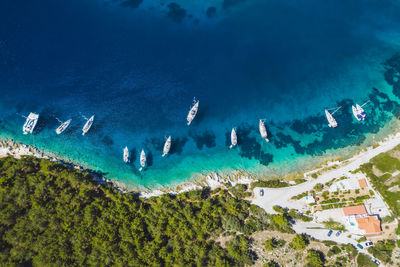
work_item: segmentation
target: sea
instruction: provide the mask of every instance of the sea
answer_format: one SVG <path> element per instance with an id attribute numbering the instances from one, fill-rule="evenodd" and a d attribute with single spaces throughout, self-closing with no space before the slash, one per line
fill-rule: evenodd
<path id="1" fill-rule="evenodd" d="M 237 170 L 259 177 L 279 177 L 310 168 L 328 158 L 337 157 L 373 144 L 395 130 L 400 108 L 400 2 L 363 0 L 306 0 L 213 0 L 195 1 L 173 0 L 1 0 L 0 5 L 0 137 L 28 144 L 94 171 L 129 188 L 150 189 L 175 186 L 213 172 L 228 174 Z M 22 135 L 22 125 L 30 112 L 40 113 L 40 117 L 33 135 Z M 185 121 L 194 98 L 200 101 L 197 115 L 189 127 Z M 350 107 L 361 103 L 367 114 L 365 121 L 356 121 Z M 334 110 L 342 107 L 333 114 L 339 125 L 335 128 L 328 127 L 324 109 Z M 260 119 L 265 120 L 270 142 L 265 142 L 260 136 L 258 125 Z M 163 145 L 167 136 L 172 136 L 172 147 L 169 156 L 161 157 Z M 95 115 L 94 125 L 86 135 L 82 136 L 82 127 L 91 115 Z M 71 126 L 59 136 L 54 132 L 60 123 L 72 118 Z M 142 149 L 147 153 L 147 167 L 139 173 L 139 156 Z M 229 150 L 231 128 L 237 129 L 238 146 Z M 126 145 L 131 151 L 131 163 L 123 163 L 123 149 Z"/>

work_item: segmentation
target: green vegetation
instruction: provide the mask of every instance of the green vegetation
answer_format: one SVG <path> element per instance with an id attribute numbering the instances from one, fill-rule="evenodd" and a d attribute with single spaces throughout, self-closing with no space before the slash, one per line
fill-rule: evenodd
<path id="1" fill-rule="evenodd" d="M 42 159 L 27 157 L 18 160 L 10 157 L 0 159 L 0 265 L 5 266 L 23 265 L 28 266 L 157 266 L 250 265 L 254 263 L 255 255 L 250 249 L 249 235 L 255 231 L 280 228 L 291 232 L 290 224 L 283 214 L 277 217 L 268 215 L 260 208 L 234 197 L 226 190 L 220 189 L 213 192 L 207 189 L 187 192 L 176 195 L 164 195 L 143 200 L 134 194 L 122 194 L 109 185 L 99 185 L 88 173 L 67 168 L 61 164 Z M 226 250 L 213 240 L 227 232 L 230 238 L 226 245 Z"/>
<path id="2" fill-rule="evenodd" d="M 368 248 L 368 252 L 372 254 L 375 258 L 377 258 L 383 262 L 392 264 L 392 260 L 391 259 L 393 250 L 395 247 L 395 241 L 393 240 L 383 240 L 376 242 L 373 246 Z"/>
<path id="3" fill-rule="evenodd" d="M 304 197 L 308 196 L 308 191 L 301 193 L 291 198 L 293 199 L 297 199 L 298 200 Z"/>
<path id="4" fill-rule="evenodd" d="M 367 241 L 367 238 L 363 236 L 363 237 L 360 238 L 356 241 L 359 243 Z"/>
<path id="5" fill-rule="evenodd" d="M 317 183 L 314 187 L 313 189 L 318 192 L 322 191 L 323 187 L 324 187 L 321 183 Z"/>
<path id="6" fill-rule="evenodd" d="M 311 249 L 307 251 L 306 261 L 307 259 L 307 266 L 312 267 L 320 267 L 324 266 L 324 263 L 325 261 L 323 253 L 317 250 Z"/>
<path id="7" fill-rule="evenodd" d="M 344 245 L 342 246 L 349 255 L 350 257 L 348 258 L 352 259 L 356 257 L 354 256 L 357 256 L 358 253 L 354 246 L 350 244 L 346 244 L 348 245 Z"/>
<path id="8" fill-rule="evenodd" d="M 286 241 L 281 239 L 271 238 L 269 239 L 268 239 L 264 242 L 264 246 L 265 250 L 270 251 L 271 251 L 277 248 L 282 247 L 286 244 Z"/>
<path id="9" fill-rule="evenodd" d="M 295 185 L 300 184 L 305 182 L 308 180 L 301 178 L 297 178 L 299 179 L 295 179 L 294 182 L 297 184 Z"/>
<path id="10" fill-rule="evenodd" d="M 298 250 L 302 250 L 307 247 L 307 246 L 309 242 L 307 238 L 308 237 L 302 236 L 304 235 L 297 234 L 292 240 L 290 244 L 292 247 Z"/>
<path id="11" fill-rule="evenodd" d="M 387 172 L 392 173 L 395 171 L 400 169 L 400 161 L 397 159 L 393 157 L 392 157 L 387 153 L 381 153 L 370 160 L 370 163 L 374 164 L 378 169 L 384 173 Z"/>
<path id="12" fill-rule="evenodd" d="M 331 256 L 336 255 L 340 253 L 341 251 L 341 249 L 337 246 L 336 245 L 334 246 L 328 251 L 327 256 L 329 257 L 333 257 Z"/>
<path id="13" fill-rule="evenodd" d="M 357 258 L 357 265 L 360 267 L 376 267 L 377 265 L 372 261 L 370 257 L 364 254 L 360 253 Z"/>
<path id="14" fill-rule="evenodd" d="M 265 267 L 279 267 L 279 263 L 278 265 L 277 263 L 273 261 L 270 261 L 266 263 L 262 266 Z"/>
<path id="15" fill-rule="evenodd" d="M 237 198 L 244 198 L 249 197 L 251 196 L 251 192 L 247 192 L 248 186 L 244 184 L 237 184 L 237 185 L 229 189 L 233 196 Z"/>
<path id="16" fill-rule="evenodd" d="M 400 215 L 400 196 L 399 192 L 392 192 L 388 190 L 391 186 L 400 185 L 398 177 L 396 181 L 387 186 L 387 181 L 393 177 L 390 174 L 378 176 L 376 176 L 372 170 L 374 164 L 368 163 L 360 166 L 359 170 L 366 174 L 369 178 L 375 188 L 382 196 L 393 212 L 396 217 Z M 380 163 L 375 156 L 370 162 L 376 162 Z M 380 153 L 377 157 L 381 155 Z"/>
<path id="17" fill-rule="evenodd" d="M 344 225 L 338 222 L 334 221 L 331 219 L 328 221 L 322 223 L 324 224 L 326 228 L 334 230 L 339 230 L 344 231 L 345 229 Z"/>
<path id="18" fill-rule="evenodd" d="M 324 199 L 327 199 L 329 196 L 329 192 L 327 191 L 323 191 L 321 195 Z"/>
<path id="19" fill-rule="evenodd" d="M 259 180 L 261 181 L 257 181 L 250 184 L 252 185 L 250 186 L 252 190 L 256 187 L 276 188 L 288 187 L 289 185 L 288 183 L 280 181 L 281 180 Z"/>

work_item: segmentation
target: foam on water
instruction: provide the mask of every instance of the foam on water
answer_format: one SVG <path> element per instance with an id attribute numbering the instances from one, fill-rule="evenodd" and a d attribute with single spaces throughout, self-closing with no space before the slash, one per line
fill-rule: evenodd
<path id="1" fill-rule="evenodd" d="M 395 58 L 390 64 L 382 64 L 400 50 L 398 7 L 396 3 L 379 4 L 372 1 L 353 1 L 349 3 L 310 1 L 304 4 L 293 1 L 248 1 L 218 13 L 217 18 L 209 19 L 205 16 L 186 16 L 178 23 L 162 10 L 149 12 L 149 2 L 135 9 L 114 2 L 74 1 L 44 1 L 40 8 L 34 5 L 4 1 L 0 16 L 4 21 L 0 27 L 0 81 L 0 134 L 57 154 L 66 159 L 103 173 L 107 178 L 116 180 L 129 186 L 153 188 L 180 183 L 211 171 L 228 172 L 237 168 L 256 175 L 281 175 L 306 168 L 328 156 L 341 155 L 351 147 L 370 144 L 377 140 L 366 137 L 377 134 L 396 115 L 399 108 L 397 86 L 389 81 L 397 72 L 389 70 L 400 60 Z M 32 111 L 41 113 L 35 136 L 23 136 L 21 129 L 25 115 Z M 354 102 L 361 103 L 372 100 L 365 108 L 368 115 L 366 122 L 358 122 L 352 117 L 351 106 Z M 331 130 L 327 125 L 323 109 L 343 106 L 335 115 L 340 127 Z M 194 96 L 200 100 L 199 113 L 190 127 L 186 127 L 186 116 Z M 258 120 L 265 118 L 271 143 L 264 142 L 258 134 Z M 148 166 L 145 172 L 139 173 L 139 154 L 142 148 L 148 153 Z M 93 127 L 85 137 L 81 136 L 81 127 L 92 114 L 96 115 Z M 55 135 L 59 118 L 62 122 L 72 117 L 71 127 L 59 136 Z M 169 135 L 173 136 L 171 154 L 165 158 L 161 157 L 164 140 Z M 232 127 L 237 127 L 238 147 L 229 151 L 229 135 Z M 132 152 L 132 164 L 123 164 L 121 151 L 126 145 Z M 188 10 L 204 10 L 205 6 L 189 5 Z"/>

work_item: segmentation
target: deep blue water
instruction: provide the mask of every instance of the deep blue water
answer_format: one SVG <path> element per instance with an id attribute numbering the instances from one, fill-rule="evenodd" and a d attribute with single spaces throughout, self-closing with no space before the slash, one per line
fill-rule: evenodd
<path id="1" fill-rule="evenodd" d="M 158 1 L 131 1 L 131 7 L 123 1 L 75 0 L 66 1 L 44 0 L 39 4 L 33 1 L 7 0 L 0 2 L 0 135 L 34 145 L 104 173 L 106 177 L 134 186 L 156 187 L 185 181 L 199 173 L 243 169 L 256 174 L 283 173 L 305 168 L 303 160 L 364 142 L 369 133 L 376 134 L 397 112 L 399 107 L 396 86 L 388 83 L 392 74 L 387 71 L 399 61 L 384 63 L 400 51 L 400 5 L 390 1 L 271 1 L 253 0 L 241 1 L 224 9 L 229 1 L 213 1 L 217 11 L 213 19 L 205 16 L 207 6 L 181 6 L 187 9 L 184 17 L 178 16 L 183 12 L 168 13 L 168 2 L 160 6 Z M 35 136 L 23 136 L 21 129 L 25 116 L 31 111 L 41 113 Z M 368 118 L 366 122 L 358 122 L 351 116 L 351 104 L 372 100 L 366 107 Z M 335 115 L 340 126 L 335 129 L 328 128 L 323 109 L 344 106 Z M 200 100 L 200 111 L 190 127 L 186 127 L 186 118 L 193 96 Z M 259 118 L 265 118 L 272 143 L 266 144 L 257 133 Z M 138 172 L 138 156 L 142 147 L 149 153 L 149 166 L 141 176 Z M 233 150 L 227 149 L 231 127 L 238 127 L 239 147 Z M 173 135 L 172 154 L 166 158 L 160 157 L 164 138 Z M 63 121 L 72 118 L 71 127 L 60 137 L 53 131 L 59 124 L 57 118 Z M 93 127 L 85 137 L 80 135 L 85 119 L 93 114 L 97 115 Z M 122 163 L 122 149 L 126 145 L 131 149 L 135 163 L 127 165 Z"/>

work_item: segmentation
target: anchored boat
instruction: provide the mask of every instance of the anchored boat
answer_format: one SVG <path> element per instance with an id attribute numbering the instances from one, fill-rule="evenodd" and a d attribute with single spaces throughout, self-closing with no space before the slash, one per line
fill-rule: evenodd
<path id="1" fill-rule="evenodd" d="M 353 104 L 352 107 L 352 111 L 355 118 L 359 121 L 366 119 L 361 115 L 361 114 L 359 110 L 355 107 L 354 106 Z"/>
<path id="2" fill-rule="evenodd" d="M 89 119 L 88 119 L 84 126 L 82 130 L 82 134 L 83 136 L 88 132 L 92 125 L 94 120 L 94 115 Z"/>
<path id="3" fill-rule="evenodd" d="M 140 166 L 139 171 L 142 171 L 146 165 L 146 155 L 143 149 L 142 150 L 140 156 L 140 164 L 141 168 Z"/>
<path id="4" fill-rule="evenodd" d="M 237 145 L 237 135 L 235 129 L 236 128 L 232 128 L 231 135 L 231 142 L 230 149 Z"/>
<path id="5" fill-rule="evenodd" d="M 169 136 L 166 141 L 163 148 L 163 152 L 162 157 L 163 157 L 169 153 L 171 145 L 171 136 Z"/>
<path id="6" fill-rule="evenodd" d="M 194 104 L 191 108 L 188 114 L 187 119 L 187 125 L 190 125 L 193 120 L 195 117 L 197 113 L 199 105 L 199 101 L 196 101 L 194 98 Z"/>
<path id="7" fill-rule="evenodd" d="M 362 107 L 364 105 L 369 102 L 369 101 L 365 103 L 361 106 L 357 104 L 356 103 L 356 107 L 359 113 L 363 118 L 364 120 L 366 116 L 366 113 Z"/>
<path id="8" fill-rule="evenodd" d="M 331 127 L 335 128 L 335 127 L 339 126 L 338 125 L 336 121 L 332 115 L 333 114 L 329 113 L 329 111 L 325 109 L 325 113 L 328 121 L 329 122 L 328 126 Z"/>
<path id="9" fill-rule="evenodd" d="M 260 119 L 259 124 L 259 130 L 262 138 L 265 139 L 266 142 L 269 142 L 269 139 L 267 137 L 267 131 L 264 123 L 263 120 Z"/>
<path id="10" fill-rule="evenodd" d="M 31 112 L 27 118 L 26 117 L 26 121 L 23 126 L 23 134 L 25 134 L 25 135 L 29 133 L 32 134 L 35 127 L 39 118 L 39 114 L 33 113 Z"/>
<path id="11" fill-rule="evenodd" d="M 123 161 L 126 163 L 130 162 L 129 161 L 129 152 L 128 147 L 125 147 L 123 151 Z"/>
<path id="12" fill-rule="evenodd" d="M 60 134 L 67 129 L 70 124 L 71 120 L 70 118 L 69 120 L 68 120 L 63 123 L 56 129 L 56 133 L 59 135 Z"/>

